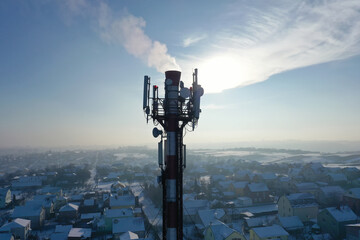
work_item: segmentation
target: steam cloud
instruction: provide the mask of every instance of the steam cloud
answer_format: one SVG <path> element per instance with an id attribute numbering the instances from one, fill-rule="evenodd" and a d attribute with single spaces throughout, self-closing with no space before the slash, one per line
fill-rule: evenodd
<path id="1" fill-rule="evenodd" d="M 158 41 L 153 41 L 144 31 L 146 24 L 145 20 L 140 17 L 136 17 L 128 13 L 124 13 L 116 16 L 106 3 L 100 1 L 99 6 L 88 5 L 84 0 L 74 1 L 69 0 L 66 1 L 67 9 L 76 15 L 82 15 L 86 12 L 91 16 L 96 18 L 98 31 L 102 39 L 108 43 L 119 44 L 125 48 L 127 52 L 146 63 L 150 67 L 154 67 L 157 71 L 162 72 L 170 69 L 175 70 L 180 70 L 179 66 L 176 62 L 175 58 L 168 54 L 168 50 L 166 45 Z"/>

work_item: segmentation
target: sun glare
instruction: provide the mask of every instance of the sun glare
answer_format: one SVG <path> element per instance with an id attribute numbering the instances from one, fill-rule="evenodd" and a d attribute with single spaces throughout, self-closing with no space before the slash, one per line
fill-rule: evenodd
<path id="1" fill-rule="evenodd" d="M 224 90 L 240 86 L 242 82 L 245 82 L 249 79 L 245 79 L 246 74 L 244 72 L 248 70 L 244 66 L 244 62 L 239 59 L 232 56 L 225 56 L 216 56 L 204 61 L 199 67 L 199 76 L 201 79 L 201 83 L 207 93 L 218 93 Z"/>

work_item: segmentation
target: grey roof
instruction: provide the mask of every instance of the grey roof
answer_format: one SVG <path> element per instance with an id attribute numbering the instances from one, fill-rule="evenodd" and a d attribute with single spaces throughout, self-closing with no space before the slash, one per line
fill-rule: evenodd
<path id="1" fill-rule="evenodd" d="M 315 195 L 313 195 L 309 193 L 294 193 L 287 196 L 286 196 L 290 203 L 292 207 L 303 207 L 316 206 L 318 205 L 314 196 Z"/>
<path id="2" fill-rule="evenodd" d="M 252 230 L 261 238 L 267 238 L 274 237 L 287 236 L 290 234 L 281 227 L 282 226 L 276 225 L 271 225 L 273 226 L 263 227 L 253 228 Z"/>
<path id="3" fill-rule="evenodd" d="M 247 185 L 250 191 L 253 192 L 262 192 L 269 191 L 268 186 L 267 188 L 266 184 L 262 183 L 250 183 Z"/>
<path id="4" fill-rule="evenodd" d="M 302 222 L 298 216 L 291 216 L 289 217 L 279 217 L 280 224 L 287 230 L 295 230 L 303 228 L 304 226 Z"/>
<path id="5" fill-rule="evenodd" d="M 130 195 L 125 195 L 123 196 L 111 196 L 110 199 L 110 207 L 117 206 L 131 206 L 135 205 L 135 197 Z"/>
<path id="6" fill-rule="evenodd" d="M 129 217 L 133 217 L 133 210 L 130 208 L 126 208 L 122 209 L 108 209 L 104 211 L 104 216 L 108 218 L 112 218 Z"/>
<path id="7" fill-rule="evenodd" d="M 84 239 L 92 237 L 91 236 L 91 229 L 89 228 L 72 228 L 69 233 L 68 236 L 69 238 L 73 237 L 71 238 L 80 238 Z"/>
<path id="8" fill-rule="evenodd" d="M 222 209 L 211 209 L 207 210 L 200 210 L 199 209 L 198 214 L 204 227 L 206 227 L 212 223 L 215 222 L 220 219 L 225 215 L 225 211 Z"/>
<path id="9" fill-rule="evenodd" d="M 333 194 L 339 195 L 343 195 L 345 193 L 344 189 L 339 186 L 324 186 L 326 187 L 321 187 L 320 190 L 322 192 L 327 196 L 330 196 L 328 197 L 335 195 Z"/>
<path id="10" fill-rule="evenodd" d="M 56 225 L 55 229 L 55 233 L 64 233 L 68 234 L 72 227 L 72 225 Z"/>
<path id="11" fill-rule="evenodd" d="M 240 181 L 236 182 L 234 182 L 231 184 L 235 187 L 233 188 L 245 188 L 248 183 L 247 181 Z"/>
<path id="12" fill-rule="evenodd" d="M 59 212 L 65 212 L 74 211 L 78 211 L 79 206 L 76 205 L 71 203 L 69 203 L 65 205 L 59 209 Z"/>
<path id="13" fill-rule="evenodd" d="M 40 216 L 40 214 L 43 209 L 41 206 L 30 205 L 27 205 L 23 206 L 16 206 L 14 209 L 12 216 L 14 218 L 18 218 L 36 216 Z"/>
<path id="14" fill-rule="evenodd" d="M 119 233 L 124 233 L 128 231 L 136 232 L 145 231 L 144 219 L 142 217 L 132 218 L 134 217 L 130 218 L 125 218 L 113 219 L 112 224 L 113 228 L 113 232 L 114 234 Z"/>
<path id="15" fill-rule="evenodd" d="M 310 182 L 305 182 L 301 183 L 295 184 L 296 187 L 299 191 L 303 191 L 314 190 L 319 188 L 318 185 L 314 184 L 316 183 Z"/>
<path id="16" fill-rule="evenodd" d="M 225 224 L 221 222 L 218 222 L 220 223 L 210 225 L 209 227 L 211 230 L 213 234 L 214 238 L 214 240 L 222 240 L 226 238 L 232 234 L 232 233 L 237 232 L 237 231 L 231 228 Z"/>
<path id="17" fill-rule="evenodd" d="M 12 231 L 11 230 L 11 229 L 16 228 L 27 227 L 25 226 L 30 225 L 31 221 L 26 219 L 17 218 L 10 222 L 6 223 L 0 228 L 0 232 Z"/>
<path id="18" fill-rule="evenodd" d="M 356 214 L 347 206 L 342 206 L 338 208 L 334 207 L 325 208 L 333 217 L 336 221 L 341 222 L 351 221 L 355 221 L 357 218 Z"/>
<path id="19" fill-rule="evenodd" d="M 360 188 L 352 188 L 348 190 L 348 194 L 347 195 L 352 197 L 355 198 L 360 199 Z"/>

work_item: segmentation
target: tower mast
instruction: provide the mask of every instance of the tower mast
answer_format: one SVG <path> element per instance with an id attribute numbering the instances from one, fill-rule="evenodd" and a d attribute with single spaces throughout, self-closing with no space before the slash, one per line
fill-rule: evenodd
<path id="1" fill-rule="evenodd" d="M 153 137 L 161 136 L 161 140 L 158 144 L 158 162 L 161 169 L 161 181 L 163 189 L 163 239 L 174 240 L 183 238 L 183 171 L 186 166 L 186 147 L 183 143 L 183 129 L 189 123 L 193 130 L 199 118 L 200 108 L 200 99 L 204 92 L 203 88 L 197 82 L 197 69 L 194 70 L 193 77 L 193 86 L 189 89 L 184 87 L 184 83 L 180 80 L 181 72 L 177 71 L 169 71 L 165 72 L 165 98 L 159 98 L 158 93 L 158 86 L 154 85 L 152 99 L 149 95 L 150 91 L 150 77 L 144 76 L 144 90 L 143 109 L 147 116 L 147 120 L 152 117 L 154 124 L 160 123 L 163 130 L 153 128 Z M 153 103 L 149 106 L 151 98 Z"/>

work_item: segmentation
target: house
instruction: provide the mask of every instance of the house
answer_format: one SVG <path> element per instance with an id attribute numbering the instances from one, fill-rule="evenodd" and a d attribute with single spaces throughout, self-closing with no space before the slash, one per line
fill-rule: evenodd
<path id="1" fill-rule="evenodd" d="M 318 199 L 319 203 L 324 205 L 327 206 L 333 206 L 339 204 L 342 200 L 343 196 L 345 193 L 345 191 L 339 186 L 324 186 L 326 187 L 321 187 L 318 194 Z"/>
<path id="2" fill-rule="evenodd" d="M 125 218 L 130 218 L 134 217 L 133 210 L 130 208 L 124 208 L 122 209 L 105 209 L 104 212 L 103 217 L 104 223 L 102 227 L 101 231 L 110 232 L 112 232 L 112 228 L 113 222 L 114 219 Z"/>
<path id="3" fill-rule="evenodd" d="M 70 222 L 76 220 L 78 216 L 78 212 L 79 206 L 71 203 L 68 203 L 59 209 L 58 221 L 59 220 L 61 222 Z"/>
<path id="4" fill-rule="evenodd" d="M 230 190 L 230 186 L 233 182 L 234 181 L 229 181 L 229 180 L 227 181 L 220 181 L 218 182 L 219 188 L 223 191 L 228 191 Z"/>
<path id="5" fill-rule="evenodd" d="M 193 220 L 191 219 L 195 219 L 196 215 L 199 210 L 203 210 L 208 209 L 209 203 L 207 200 L 186 200 L 184 201 L 183 202 L 184 209 L 183 213 L 184 217 L 183 221 L 185 222 L 192 223 Z"/>
<path id="6" fill-rule="evenodd" d="M 238 181 L 236 182 L 232 182 L 229 187 L 231 191 L 236 192 L 234 193 L 238 196 L 245 196 L 245 188 L 248 183 L 247 181 Z"/>
<path id="7" fill-rule="evenodd" d="M 35 207 L 43 207 L 45 211 L 45 219 L 49 219 L 50 217 L 54 212 L 54 204 L 53 202 L 56 197 L 56 195 L 35 195 L 33 199 L 25 203 L 27 204 L 24 205 L 32 205 Z"/>
<path id="8" fill-rule="evenodd" d="M 312 219 L 316 219 L 318 212 L 318 205 L 315 198 L 316 197 L 309 193 L 293 193 L 295 194 L 285 195 L 281 196 L 278 201 L 278 208 L 279 216 L 282 217 L 298 216 L 302 222 L 310 221 Z"/>
<path id="9" fill-rule="evenodd" d="M 46 179 L 46 176 L 26 176 L 22 177 L 15 179 L 11 182 L 11 186 L 13 190 L 20 190 L 25 189 L 29 190 L 30 189 L 36 189 L 41 187 L 42 185 L 42 181 Z"/>
<path id="10" fill-rule="evenodd" d="M 328 173 L 326 176 L 325 180 L 331 184 L 345 184 L 347 182 L 347 178 L 344 174 L 340 173 Z"/>
<path id="11" fill-rule="evenodd" d="M 91 221 L 95 219 L 100 219 L 101 217 L 101 213 L 99 212 L 96 212 L 92 213 L 84 213 L 80 215 L 80 218 L 81 222 L 86 224 Z"/>
<path id="12" fill-rule="evenodd" d="M 277 179 L 277 178 L 276 174 L 271 172 L 267 172 L 267 173 L 256 174 L 253 179 L 254 182 L 262 182 L 266 183 L 267 186 L 273 186 Z"/>
<path id="13" fill-rule="evenodd" d="M 356 223 L 357 217 L 355 213 L 347 206 L 342 206 L 340 207 L 332 207 L 326 208 L 319 212 L 318 216 L 318 220 L 317 222 L 323 232 L 330 233 L 333 237 L 337 239 L 344 238 L 345 236 L 345 225 L 352 224 Z"/>
<path id="14" fill-rule="evenodd" d="M 360 223 L 355 223 L 357 224 L 349 224 L 345 226 L 346 228 L 346 240 L 356 240 L 360 239 Z"/>
<path id="15" fill-rule="evenodd" d="M 289 233 L 300 233 L 303 231 L 304 227 L 304 225 L 298 216 L 292 216 L 288 217 L 278 217 L 280 225 Z"/>
<path id="16" fill-rule="evenodd" d="M 322 165 L 321 163 L 308 163 L 302 168 L 300 173 L 304 178 L 307 182 L 308 181 L 312 182 L 323 178 L 326 172 L 326 170 Z"/>
<path id="17" fill-rule="evenodd" d="M 133 218 L 121 218 L 113 219 L 112 229 L 113 237 L 117 239 L 121 236 L 120 235 L 129 231 L 136 233 L 139 237 L 145 237 L 145 230 L 144 219 L 140 217 L 136 218 L 132 217 Z"/>
<path id="18" fill-rule="evenodd" d="M 276 215 L 265 215 L 267 216 L 253 217 L 245 217 L 244 220 L 244 229 L 246 232 L 250 232 L 248 231 L 253 228 L 260 227 L 270 226 L 274 224 L 277 218 Z"/>
<path id="19" fill-rule="evenodd" d="M 26 219 L 17 218 L 12 221 L 4 224 L 0 229 L 0 233 L 10 233 L 15 236 L 16 239 L 26 240 L 28 237 L 29 233 L 31 229 L 30 228 L 31 221 Z"/>
<path id="20" fill-rule="evenodd" d="M 113 183 L 110 188 L 110 192 L 113 194 L 115 194 L 120 196 L 121 195 L 125 195 L 129 194 L 129 188 L 123 183 L 118 181 L 114 183 Z"/>
<path id="21" fill-rule="evenodd" d="M 261 240 L 276 239 L 287 240 L 289 235 L 289 234 L 285 229 L 278 225 L 271 225 L 273 226 L 261 227 L 250 229 L 250 240 Z"/>
<path id="22" fill-rule="evenodd" d="M 3 188 L 1 189 L 0 190 L 0 208 L 4 208 L 6 207 L 12 202 L 12 198 L 11 191 L 10 189 Z"/>
<path id="23" fill-rule="evenodd" d="M 85 199 L 83 202 L 79 207 L 79 212 L 82 213 L 89 213 L 98 211 L 98 205 L 96 199 L 92 197 L 93 198 Z"/>
<path id="24" fill-rule="evenodd" d="M 53 198 L 54 206 L 54 212 L 58 212 L 61 207 L 67 204 L 68 200 L 68 198 L 64 196 L 57 196 L 54 200 Z"/>
<path id="25" fill-rule="evenodd" d="M 130 208 L 134 208 L 135 206 L 135 197 L 131 195 L 125 195 L 121 196 L 115 195 L 116 196 L 111 196 L 110 199 L 109 205 L 111 209 L 115 209 Z"/>
<path id="26" fill-rule="evenodd" d="M 57 225 L 56 224 L 54 233 L 51 234 L 50 239 L 53 240 L 66 240 L 68 239 L 68 235 L 71 229 L 72 229 L 72 225 Z"/>
<path id="27" fill-rule="evenodd" d="M 231 228 L 225 224 L 221 222 L 220 222 L 216 224 L 210 224 L 206 229 L 204 233 L 204 239 L 207 240 L 231 240 L 235 239 L 240 240 L 246 240 L 244 236 L 237 231 Z"/>
<path id="28" fill-rule="evenodd" d="M 224 210 L 222 209 L 210 209 L 206 210 L 199 210 L 197 213 L 195 220 L 195 222 L 202 224 L 204 229 L 210 225 L 211 224 L 218 221 L 224 222 L 228 220 L 226 217 L 226 214 Z"/>
<path id="29" fill-rule="evenodd" d="M 265 183 L 249 183 L 245 188 L 245 194 L 252 199 L 254 203 L 260 203 L 269 202 L 270 200 L 269 194 L 269 190 Z"/>
<path id="30" fill-rule="evenodd" d="M 353 210 L 355 214 L 360 215 L 360 188 L 352 188 L 348 190 L 343 197 L 343 202 L 344 200 L 345 205 L 347 205 Z"/>
<path id="31" fill-rule="evenodd" d="M 82 240 L 91 239 L 91 229 L 89 228 L 73 228 L 69 231 L 68 236 L 68 240 Z"/>
<path id="32" fill-rule="evenodd" d="M 253 206 L 238 208 L 230 209 L 232 208 L 227 209 L 227 214 L 232 216 L 234 218 L 238 218 L 242 216 L 249 217 L 259 217 L 264 216 L 273 215 L 278 213 L 278 208 L 277 204 L 267 204 L 265 205 L 261 205 Z"/>
<path id="33" fill-rule="evenodd" d="M 45 218 L 45 211 L 43 207 L 42 206 L 30 205 L 26 205 L 24 206 L 16 206 L 12 214 L 12 219 L 19 218 L 21 218 L 31 220 L 31 226 L 29 226 L 33 229 L 39 229 L 43 226 Z"/>
<path id="34" fill-rule="evenodd" d="M 274 189 L 278 192 L 285 193 L 290 193 L 292 188 L 293 183 L 291 178 L 289 177 L 281 177 L 277 179 L 274 185 Z"/>
<path id="35" fill-rule="evenodd" d="M 314 195 L 314 196 L 318 196 L 317 195 L 319 189 L 319 186 L 316 184 L 312 182 L 304 182 L 300 183 L 295 183 L 293 187 L 293 192 L 304 193 L 310 193 Z"/>
<path id="36" fill-rule="evenodd" d="M 45 195 L 49 194 L 51 195 L 62 196 L 63 194 L 62 189 L 59 187 L 47 186 L 45 186 L 39 190 L 39 193 Z"/>
<path id="37" fill-rule="evenodd" d="M 237 200 L 239 205 L 242 206 L 251 206 L 253 203 L 251 198 L 247 197 L 239 197 Z"/>

